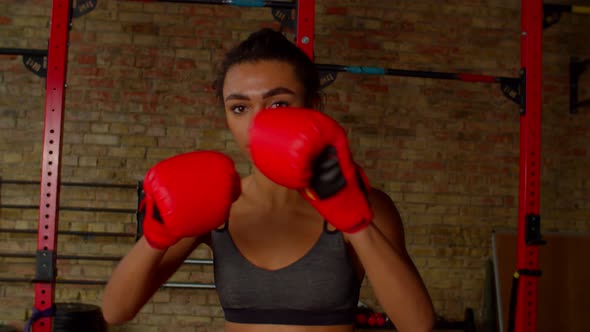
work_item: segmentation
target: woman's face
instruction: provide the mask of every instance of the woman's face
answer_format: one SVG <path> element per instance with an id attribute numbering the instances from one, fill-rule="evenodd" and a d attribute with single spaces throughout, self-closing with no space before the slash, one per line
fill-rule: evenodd
<path id="1" fill-rule="evenodd" d="M 297 79 L 293 66 L 289 63 L 275 60 L 260 60 L 262 61 L 242 63 L 232 66 L 227 72 L 223 87 L 223 100 L 228 126 L 242 152 L 249 158 L 248 141 L 248 129 L 253 118 L 261 109 L 281 107 L 304 107 L 304 88 L 301 82 Z"/>

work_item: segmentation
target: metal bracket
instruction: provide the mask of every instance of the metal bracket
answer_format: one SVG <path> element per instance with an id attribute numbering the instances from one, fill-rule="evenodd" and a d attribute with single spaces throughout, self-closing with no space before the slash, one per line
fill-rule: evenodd
<path id="1" fill-rule="evenodd" d="M 76 18 L 83 16 L 87 14 L 96 8 L 97 2 L 97 0 L 74 0 L 72 4 L 72 13 L 71 17 Z"/>
<path id="2" fill-rule="evenodd" d="M 324 89 L 325 88 L 330 85 L 336 80 L 338 72 L 334 71 L 325 70 L 321 70 L 319 71 L 320 83 L 320 90 Z"/>
<path id="3" fill-rule="evenodd" d="M 559 22 L 561 18 L 563 12 L 571 12 L 571 6 L 567 5 L 551 4 L 543 4 L 543 28 L 547 28 Z"/>
<path id="4" fill-rule="evenodd" d="M 37 76 L 45 78 L 47 75 L 47 71 L 46 56 L 36 55 L 23 55 L 22 58 L 23 63 L 26 68 Z"/>
<path id="5" fill-rule="evenodd" d="M 55 264 L 54 265 L 56 256 L 54 251 L 44 250 L 38 250 L 36 253 L 36 272 L 34 282 L 43 282 L 50 283 L 55 281 L 57 274 Z"/>
<path id="6" fill-rule="evenodd" d="M 590 99 L 588 99 L 581 101 L 578 100 L 579 96 L 578 93 L 579 85 L 578 85 L 580 77 L 584 72 L 590 64 L 590 59 L 581 61 L 574 57 L 570 58 L 570 113 L 574 114 L 578 113 L 578 108 L 585 106 L 590 105 Z"/>
<path id="7" fill-rule="evenodd" d="M 280 8 L 272 7 L 272 15 L 275 20 L 280 23 L 281 27 L 281 31 L 284 28 L 291 29 L 295 29 L 296 25 L 296 15 L 294 9 L 286 8 Z"/>
<path id="8" fill-rule="evenodd" d="M 47 76 L 47 50 L 9 49 L 5 48 L 0 50 L 0 54 L 9 54 L 22 55 L 22 60 L 25 67 L 34 74 L 39 77 L 46 78 Z M 72 27 L 72 22 L 73 18 L 77 18 L 87 14 L 96 8 L 97 0 L 74 0 L 71 4 L 68 26 L 70 30 Z"/>
<path id="9" fill-rule="evenodd" d="M 541 219 L 540 215 L 532 214 L 528 214 L 526 217 L 526 224 L 525 241 L 527 245 L 542 245 L 546 244 L 546 241 L 542 239 L 541 231 L 541 227 L 540 223 Z"/>
<path id="10" fill-rule="evenodd" d="M 520 114 L 524 115 L 526 111 L 526 93 L 525 95 L 526 82 L 525 69 L 521 69 L 520 76 L 518 79 L 512 78 L 504 78 L 500 79 L 500 83 L 502 92 L 507 98 L 520 105 Z"/>
<path id="11" fill-rule="evenodd" d="M 543 271 L 539 270 L 521 269 L 517 270 L 517 271 L 519 275 L 524 275 L 529 276 L 538 277 L 542 276 L 542 272 Z"/>
<path id="12" fill-rule="evenodd" d="M 8 48 L 0 48 L 0 54 L 13 55 L 18 55 L 22 56 L 22 60 L 24 65 L 27 69 L 35 74 L 40 77 L 46 77 L 47 71 L 47 66 L 46 62 L 48 50 L 34 49 Z"/>

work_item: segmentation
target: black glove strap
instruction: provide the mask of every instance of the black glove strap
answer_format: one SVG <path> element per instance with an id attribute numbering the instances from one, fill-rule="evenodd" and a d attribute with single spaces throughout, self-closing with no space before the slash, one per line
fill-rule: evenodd
<path id="1" fill-rule="evenodd" d="M 324 199 L 334 195 L 344 187 L 346 186 L 346 180 L 343 175 L 337 156 L 335 147 L 331 146 L 327 146 L 313 162 L 312 171 L 312 176 L 310 182 L 310 186 L 315 192 L 319 199 Z"/>

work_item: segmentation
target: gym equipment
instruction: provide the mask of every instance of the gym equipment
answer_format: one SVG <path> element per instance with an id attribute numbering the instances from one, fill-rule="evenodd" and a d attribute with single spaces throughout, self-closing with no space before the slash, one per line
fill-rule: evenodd
<path id="1" fill-rule="evenodd" d="M 80 303 L 55 303 L 53 307 L 49 310 L 43 313 L 42 312 L 34 311 L 32 316 L 27 322 L 25 326 L 25 331 L 29 331 L 31 324 L 41 317 L 53 317 L 53 332 L 107 332 L 107 325 L 103 318 L 100 307 L 95 305 Z"/>
<path id="2" fill-rule="evenodd" d="M 590 322 L 586 316 L 590 303 L 590 267 L 587 263 L 587 254 L 590 250 L 590 234 L 585 234 L 544 233 L 547 245 L 540 247 L 539 267 L 543 272 L 543 277 L 539 279 L 538 288 L 538 323 L 536 331 L 541 332 L 559 331 L 578 332 L 590 331 Z M 509 322 L 514 319 L 511 303 L 514 299 L 513 283 L 522 276 L 515 275 L 513 267 L 517 259 L 515 248 L 517 234 L 513 232 L 497 231 L 492 234 L 493 264 L 493 278 L 488 281 L 494 283 L 496 312 L 499 332 L 504 332 L 510 330 Z"/>
<path id="3" fill-rule="evenodd" d="M 87 239 L 97 237 L 128 238 L 130 242 L 139 238 L 142 233 L 110 232 L 98 232 L 59 230 L 56 235 L 79 236 Z M 143 192 L 141 182 L 137 184 L 121 184 L 70 182 L 62 182 L 63 187 L 113 188 L 122 189 L 136 189 L 139 196 Z M 55 255 L 56 260 L 110 261 L 115 262 L 119 261 L 123 257 L 115 256 L 105 256 L 75 255 Z M 214 289 L 216 285 L 204 283 L 190 283 L 168 282 L 161 287 L 166 288 L 205 289 Z M 59 210 L 69 211 L 72 210 L 89 212 L 90 211 L 103 212 L 140 213 L 134 209 L 81 208 L 64 207 L 60 207 Z M 106 284 L 106 280 L 90 280 L 60 279 L 55 282 L 61 284 L 94 285 L 102 285 Z M 37 258 L 37 254 L 33 252 L 22 253 L 10 252 L 0 252 L 0 258 L 18 258 L 33 259 Z M 0 177 L 0 185 L 13 185 L 17 186 L 30 185 L 39 185 L 38 181 L 1 179 Z M 37 281 L 35 278 L 20 277 L 0 277 L 0 282 L 13 283 L 33 283 Z M 18 229 L 0 228 L 0 233 L 35 235 L 39 232 L 34 229 Z M 213 265 L 212 259 L 186 259 L 183 264 L 190 265 Z M 9 207 L 14 208 L 27 208 L 34 209 L 39 207 L 25 206 L 11 206 L 6 204 L 1 206 L 5 208 Z M 138 196 L 138 201 L 142 199 Z"/>
<path id="4" fill-rule="evenodd" d="M 356 320 L 355 328 L 363 330 L 394 330 L 395 326 L 386 314 L 381 312 L 377 312 L 362 303 L 359 303 L 355 315 L 355 322 Z M 434 330 L 454 331 L 475 332 L 476 330 L 473 309 L 469 308 L 465 310 L 464 321 L 450 321 L 438 316 L 435 321 Z"/>

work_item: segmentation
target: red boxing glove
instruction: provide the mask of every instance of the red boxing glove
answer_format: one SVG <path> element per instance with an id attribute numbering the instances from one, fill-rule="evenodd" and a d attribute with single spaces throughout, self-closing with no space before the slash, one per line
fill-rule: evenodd
<path id="1" fill-rule="evenodd" d="M 336 121 L 324 114 L 314 110 L 298 108 L 279 108 L 260 111 L 254 118 L 249 132 L 251 157 L 257 168 L 272 181 L 289 188 L 299 190 L 302 194 L 326 220 L 341 231 L 351 233 L 357 232 L 369 225 L 373 217 L 367 198 L 367 194 L 370 187 L 362 170 L 353 162 L 345 131 Z"/>
<path id="2" fill-rule="evenodd" d="M 160 162 L 150 169 L 146 175 L 143 184 L 145 195 L 139 210 L 144 209 L 143 232 L 148 243 L 154 248 L 162 250 L 169 247 L 185 237 L 197 237 L 217 228 L 227 221 L 231 205 L 241 195 L 241 185 L 240 178 L 234 167 L 233 160 L 221 153 L 209 151 L 187 153 L 175 156 Z"/>

